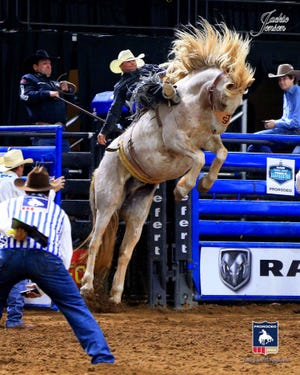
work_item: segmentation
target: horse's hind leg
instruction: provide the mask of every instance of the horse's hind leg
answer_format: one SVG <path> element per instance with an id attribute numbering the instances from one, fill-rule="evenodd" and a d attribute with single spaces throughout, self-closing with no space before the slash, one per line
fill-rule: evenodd
<path id="1" fill-rule="evenodd" d="M 94 272 L 96 258 L 100 247 L 102 243 L 102 238 L 108 224 L 111 218 L 111 213 L 106 216 L 97 211 L 95 226 L 89 247 L 88 251 L 88 255 L 85 273 L 81 281 L 82 285 L 80 289 L 80 293 L 84 295 L 93 290 Z"/>
<path id="2" fill-rule="evenodd" d="M 123 179 L 121 175 L 116 175 L 110 174 L 110 180 L 105 174 L 95 173 L 95 184 L 94 188 L 95 190 L 92 195 L 94 202 L 91 202 L 91 206 L 95 206 L 92 210 L 96 216 L 93 221 L 94 226 L 93 228 L 92 237 L 89 246 L 87 263 L 85 272 L 81 282 L 82 282 L 82 286 L 80 290 L 82 294 L 86 294 L 93 289 L 94 271 L 96 258 L 102 243 L 104 233 L 114 214 L 119 209 L 124 192 L 124 187 L 122 181 Z"/>
<path id="3" fill-rule="evenodd" d="M 124 286 L 126 271 L 134 249 L 140 238 L 144 224 L 147 218 L 152 202 L 153 195 L 157 185 L 145 185 L 134 193 L 125 203 L 124 207 L 122 207 L 121 215 L 125 222 L 126 226 L 125 232 L 119 253 L 117 268 L 113 280 L 110 299 L 115 303 L 120 303 L 121 301 Z"/>

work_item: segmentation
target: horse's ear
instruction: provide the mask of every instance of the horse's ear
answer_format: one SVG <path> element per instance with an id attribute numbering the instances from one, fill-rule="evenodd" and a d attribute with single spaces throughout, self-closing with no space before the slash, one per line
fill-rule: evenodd
<path id="1" fill-rule="evenodd" d="M 255 80 L 255 78 L 251 78 L 253 79 L 249 80 L 247 87 L 250 87 L 253 83 Z"/>

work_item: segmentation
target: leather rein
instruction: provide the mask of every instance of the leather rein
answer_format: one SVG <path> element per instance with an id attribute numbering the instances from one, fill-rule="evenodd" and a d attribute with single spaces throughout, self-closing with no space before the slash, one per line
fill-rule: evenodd
<path id="1" fill-rule="evenodd" d="M 218 84 L 221 80 L 225 74 L 225 72 L 221 72 L 215 79 L 212 84 L 209 88 L 208 91 L 208 99 L 210 106 L 210 107 L 218 122 L 225 127 L 227 127 L 230 122 L 232 115 L 229 114 L 223 111 L 218 111 L 215 109 L 214 100 L 214 92 L 217 87 Z"/>

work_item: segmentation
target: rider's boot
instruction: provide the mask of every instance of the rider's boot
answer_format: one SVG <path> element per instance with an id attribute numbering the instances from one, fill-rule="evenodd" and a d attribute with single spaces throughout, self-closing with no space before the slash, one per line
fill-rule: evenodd
<path id="1" fill-rule="evenodd" d="M 176 89 L 172 84 L 165 82 L 164 82 L 162 86 L 162 94 L 165 99 L 169 100 L 174 104 L 178 104 L 180 101 L 180 97 Z"/>

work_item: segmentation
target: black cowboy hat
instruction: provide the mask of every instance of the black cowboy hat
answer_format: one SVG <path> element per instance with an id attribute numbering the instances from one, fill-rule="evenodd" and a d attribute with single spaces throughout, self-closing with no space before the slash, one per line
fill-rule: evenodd
<path id="1" fill-rule="evenodd" d="M 49 181 L 49 175 L 47 170 L 43 167 L 36 166 L 38 167 L 34 167 L 32 171 L 28 174 L 27 179 L 25 182 L 23 178 L 16 178 L 14 181 L 15 186 L 20 189 L 25 191 L 32 192 L 43 192 L 48 191 L 52 189 L 54 189 L 54 185 Z"/>
<path id="2" fill-rule="evenodd" d="M 23 62 L 24 71 L 29 72 L 33 72 L 33 64 L 37 64 L 40 60 L 47 59 L 51 60 L 51 62 L 57 61 L 57 60 L 61 58 L 57 56 L 50 56 L 47 51 L 43 49 L 39 49 L 33 54 L 25 59 L 24 64 Z"/>

